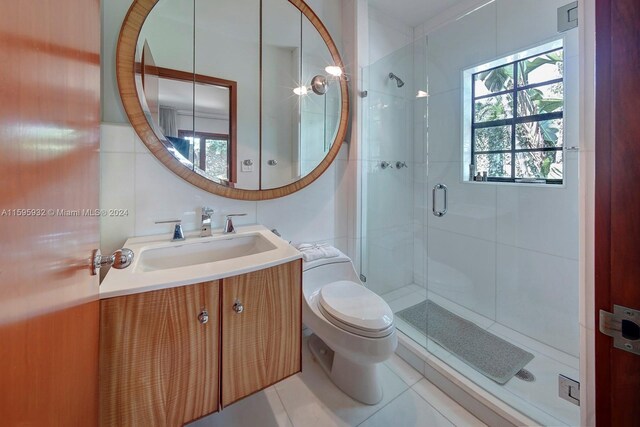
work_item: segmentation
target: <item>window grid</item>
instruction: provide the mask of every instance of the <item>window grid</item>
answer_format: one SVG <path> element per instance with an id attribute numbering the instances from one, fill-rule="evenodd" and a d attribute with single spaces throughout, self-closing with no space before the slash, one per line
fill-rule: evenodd
<path id="1" fill-rule="evenodd" d="M 228 134 L 223 134 L 203 132 L 196 132 L 188 130 L 179 130 L 178 133 L 180 138 L 190 139 L 188 138 L 199 139 L 198 154 L 196 159 L 195 146 L 193 153 L 195 159 L 188 159 L 193 161 L 194 166 L 205 172 L 208 172 L 207 163 L 207 157 L 206 144 L 207 140 L 224 141 L 227 145 L 227 171 L 225 179 L 228 180 L 231 175 L 233 166 Z"/>
<path id="2" fill-rule="evenodd" d="M 539 87 L 563 82 L 565 78 L 559 78 L 527 85 L 518 86 L 518 64 L 532 58 L 564 50 L 562 48 L 557 48 L 508 63 L 503 64 L 475 73 L 471 75 L 472 106 L 471 113 L 471 162 L 475 164 L 476 155 L 507 154 L 511 154 L 511 177 L 487 177 L 488 181 L 497 182 L 517 182 L 516 173 L 516 153 L 563 151 L 563 147 L 522 148 L 516 149 L 516 125 L 524 123 L 538 122 L 555 119 L 563 119 L 564 107 L 563 111 L 518 117 L 518 93 Z M 475 80 L 477 75 L 500 68 L 513 66 L 513 88 L 475 97 Z M 476 101 L 478 100 L 512 94 L 512 103 L 513 109 L 511 118 L 476 123 L 475 119 L 476 113 Z M 499 126 L 511 126 L 511 148 L 506 150 L 476 150 L 476 129 L 489 128 Z M 563 184 L 563 179 L 543 179 L 548 184 Z"/>

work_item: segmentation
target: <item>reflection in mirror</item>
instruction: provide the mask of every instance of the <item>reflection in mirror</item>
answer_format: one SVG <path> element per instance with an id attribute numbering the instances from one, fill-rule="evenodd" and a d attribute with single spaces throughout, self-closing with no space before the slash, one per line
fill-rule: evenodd
<path id="1" fill-rule="evenodd" d="M 258 123 L 259 119 L 259 0 L 253 0 L 208 2 L 203 0 L 180 1 L 174 0 L 160 0 L 151 11 L 142 28 L 138 41 L 137 54 L 142 65 L 137 81 L 139 97 L 153 130 L 169 151 L 183 164 L 203 176 L 222 185 L 246 189 L 258 189 L 258 174 L 250 169 L 239 176 L 238 158 L 257 160 L 259 147 Z M 239 97 L 244 107 L 238 118 L 237 105 Z"/>
<path id="2" fill-rule="evenodd" d="M 310 87 L 305 94 L 300 95 L 301 105 L 301 141 L 300 150 L 301 172 L 303 176 L 311 172 L 324 158 L 335 138 L 339 122 L 341 101 L 340 94 L 340 80 L 343 71 L 335 67 L 329 51 L 323 39 L 309 20 L 305 18 L 302 22 L 302 50 L 303 54 L 302 69 L 302 82 Z"/>
<path id="3" fill-rule="evenodd" d="M 274 188 L 290 184 L 309 174 L 325 157 L 336 137 L 341 112 L 340 79 L 344 77 L 340 68 L 336 66 L 324 40 L 307 17 L 296 9 L 291 8 L 287 0 L 263 0 L 263 72 L 263 114 L 261 184 L 263 189 Z"/>
<path id="4" fill-rule="evenodd" d="M 166 0 L 157 2 L 141 30 L 137 41 L 136 62 L 142 65 L 136 74 L 136 83 L 140 101 L 148 121 L 155 134 L 171 154 L 187 167 L 193 169 L 193 150 L 188 141 L 178 139 L 178 122 L 184 127 L 184 120 L 193 120 L 194 113 L 193 82 L 193 23 L 194 3 L 189 1 L 175 2 Z M 174 55 L 174 50 L 180 53 Z"/>
<path id="5" fill-rule="evenodd" d="M 188 103 L 194 91 L 193 81 L 189 81 L 189 74 L 174 70 L 160 69 L 160 114 L 158 123 L 163 134 L 176 150 L 179 159 L 187 159 L 193 166 L 193 170 L 207 178 L 232 185 L 236 179 L 234 163 L 236 149 L 235 130 L 232 125 L 235 121 L 236 113 L 235 104 L 236 82 L 199 75 L 191 76 L 195 83 L 195 91 L 197 95 L 193 104 Z M 195 122 L 197 132 L 193 131 Z"/>
<path id="6" fill-rule="evenodd" d="M 262 188 L 276 188 L 294 182 L 300 178 L 299 146 L 300 142 L 299 127 L 299 114 L 300 98 L 293 93 L 293 89 L 300 85 L 301 61 L 301 32 L 302 13 L 286 0 L 263 0 L 262 31 L 262 149 L 261 180 Z"/>
<path id="7" fill-rule="evenodd" d="M 260 0 L 195 0 L 195 73 L 237 82 L 237 122 L 233 124 L 237 132 L 236 150 L 228 151 L 230 166 L 232 172 L 231 185 L 237 188 L 248 189 L 259 189 L 259 172 L 257 168 L 247 167 L 242 168 L 242 162 L 248 160 L 255 164 L 259 163 L 260 126 Z M 212 153 L 218 160 L 224 155 L 223 144 L 220 139 L 216 140 L 209 139 L 205 146 L 207 156 Z M 220 134 L 212 124 L 203 120 L 195 120 L 195 134 Z M 195 85 L 195 104 L 199 104 L 199 100 L 207 97 L 207 86 Z M 207 158 L 207 162 L 214 163 L 217 161 Z M 174 2 L 179 0 L 160 0 Z M 213 179 L 217 182 L 225 182 Z"/>

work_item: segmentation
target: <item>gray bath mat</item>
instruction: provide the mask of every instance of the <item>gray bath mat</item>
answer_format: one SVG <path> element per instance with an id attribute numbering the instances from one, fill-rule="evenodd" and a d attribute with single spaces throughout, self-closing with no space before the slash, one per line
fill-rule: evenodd
<path id="1" fill-rule="evenodd" d="M 418 329 L 427 336 L 487 377 L 500 384 L 504 384 L 508 381 L 521 369 L 534 358 L 532 354 L 494 335 L 489 332 L 443 308 L 430 300 L 425 301 L 396 313 L 396 315 Z"/>

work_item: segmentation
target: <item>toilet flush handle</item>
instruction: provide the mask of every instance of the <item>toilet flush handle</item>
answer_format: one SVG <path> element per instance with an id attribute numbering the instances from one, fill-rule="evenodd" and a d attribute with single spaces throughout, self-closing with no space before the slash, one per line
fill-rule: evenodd
<path id="1" fill-rule="evenodd" d="M 240 300 L 236 299 L 232 307 L 235 313 L 239 314 L 243 312 L 244 311 L 244 307 Z"/>

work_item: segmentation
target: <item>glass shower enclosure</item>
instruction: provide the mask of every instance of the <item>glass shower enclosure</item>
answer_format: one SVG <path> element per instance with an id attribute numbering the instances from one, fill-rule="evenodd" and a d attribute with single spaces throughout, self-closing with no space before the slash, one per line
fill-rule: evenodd
<path id="1" fill-rule="evenodd" d="M 393 309 L 398 330 L 451 367 L 509 405 L 543 425 L 579 425 L 579 406 L 558 396 L 559 374 L 578 381 L 579 345 L 578 300 L 578 155 L 572 148 L 579 146 L 578 66 L 577 29 L 560 34 L 555 31 L 555 7 L 528 0 L 513 11 L 496 0 L 418 38 L 361 69 L 361 78 L 368 95 L 363 99 L 361 121 L 362 166 L 360 179 L 362 201 L 360 269 L 367 287 L 382 296 Z M 527 15 L 554 23 L 504 40 L 505 29 L 531 28 L 524 20 Z M 476 174 L 488 171 L 488 181 L 475 181 Z M 502 75 L 499 85 L 490 79 Z M 525 101 L 532 107 L 523 111 Z"/>

